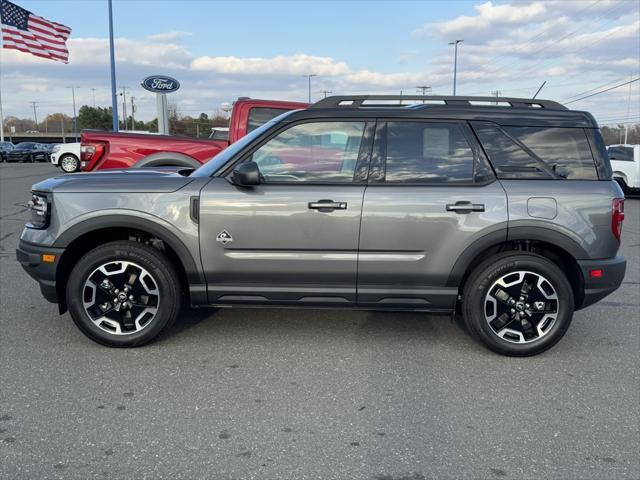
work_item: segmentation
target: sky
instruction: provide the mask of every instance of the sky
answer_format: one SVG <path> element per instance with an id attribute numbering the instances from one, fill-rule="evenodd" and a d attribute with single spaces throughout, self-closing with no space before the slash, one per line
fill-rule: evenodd
<path id="1" fill-rule="evenodd" d="M 139 82 L 149 74 L 171 75 L 180 81 L 182 88 L 168 97 L 182 115 L 214 114 L 222 104 L 243 97 L 306 101 L 308 95 L 306 74 L 317 74 L 312 80 L 312 102 L 323 97 L 325 89 L 335 94 L 415 94 L 417 86 L 431 86 L 433 94 L 448 95 L 452 93 L 454 50 L 448 43 L 459 38 L 457 95 L 463 95 L 531 97 L 543 82 L 547 82 L 538 97 L 568 102 L 640 76 L 640 2 L 633 0 L 487 1 L 269 1 L 113 0 L 117 85 L 129 87 L 127 95 L 133 95 L 138 108 L 136 119 L 149 120 L 156 116 L 155 95 L 142 89 Z M 107 0 L 12 0 L 33 13 L 71 27 L 68 65 L 5 49 L 0 52 L 2 97 L 4 116 L 33 117 L 32 101 L 38 102 L 38 119 L 59 111 L 72 115 L 71 86 L 77 86 L 75 103 L 93 105 L 93 93 L 98 107 L 111 105 L 109 68 Z M 592 112 L 601 125 L 629 122 L 640 123 L 640 81 L 572 103 L 568 107 Z"/>

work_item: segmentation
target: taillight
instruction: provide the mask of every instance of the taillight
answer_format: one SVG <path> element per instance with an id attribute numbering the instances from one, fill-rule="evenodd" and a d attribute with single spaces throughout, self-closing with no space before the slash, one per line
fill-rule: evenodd
<path id="1" fill-rule="evenodd" d="M 612 232 L 619 242 L 621 237 L 623 221 L 624 221 L 624 198 L 614 198 L 612 206 L 612 225 L 611 223 Z"/>
<path id="2" fill-rule="evenodd" d="M 99 142 L 93 143 L 87 143 L 81 145 L 81 160 L 86 162 L 90 162 L 91 160 L 100 158 L 104 150 L 104 144 Z"/>

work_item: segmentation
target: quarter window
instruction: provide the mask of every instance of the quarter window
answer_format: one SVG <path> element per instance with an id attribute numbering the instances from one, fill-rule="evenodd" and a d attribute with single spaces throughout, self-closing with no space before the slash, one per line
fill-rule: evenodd
<path id="1" fill-rule="evenodd" d="M 365 126 L 365 122 L 315 122 L 296 125 L 280 133 L 256 150 L 251 159 L 257 163 L 265 182 L 310 182 L 347 183 L 352 182 Z"/>
<path id="2" fill-rule="evenodd" d="M 454 123 L 408 122 L 388 122 L 386 140 L 386 166 L 385 181 L 392 183 L 472 183 L 474 174 L 474 154 L 465 137 L 460 126 Z"/>
<path id="3" fill-rule="evenodd" d="M 608 153 L 610 160 L 627 161 L 634 161 L 633 148 L 631 147 L 609 147 Z"/>
<path id="4" fill-rule="evenodd" d="M 598 180 L 595 163 L 587 137 L 583 129 L 579 128 L 499 126 L 494 124 L 474 122 L 472 124 L 499 177 L 503 179 L 531 178 L 548 179 L 556 177 L 565 179 Z"/>

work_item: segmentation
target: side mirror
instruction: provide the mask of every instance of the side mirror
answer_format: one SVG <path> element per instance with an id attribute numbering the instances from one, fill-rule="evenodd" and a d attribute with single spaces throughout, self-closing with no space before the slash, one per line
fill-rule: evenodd
<path id="1" fill-rule="evenodd" d="M 254 161 L 249 161 L 240 164 L 235 167 L 232 173 L 232 182 L 237 185 L 242 186 L 254 186 L 260 184 L 260 173 L 258 165 Z"/>

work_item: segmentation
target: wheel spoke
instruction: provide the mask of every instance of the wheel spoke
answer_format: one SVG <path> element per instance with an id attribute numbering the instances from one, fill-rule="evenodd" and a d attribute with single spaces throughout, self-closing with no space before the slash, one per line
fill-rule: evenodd
<path id="1" fill-rule="evenodd" d="M 127 261 L 110 261 L 96 268 L 87 278 L 83 292 L 83 303 L 86 313 L 97 327 L 111 334 L 126 335 L 137 332 L 149 325 L 157 315 L 160 296 L 157 282 L 149 272 L 137 264 Z"/>
<path id="2" fill-rule="evenodd" d="M 505 274 L 495 281 L 487 291 L 484 308 L 486 321 L 496 335 L 506 341 L 513 343 L 527 343 L 538 340 L 549 332 L 556 321 L 559 310 L 559 305 L 557 292 L 551 282 L 539 273 L 528 271 L 516 271 Z"/>

